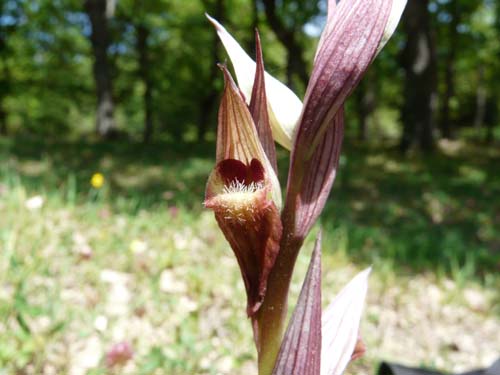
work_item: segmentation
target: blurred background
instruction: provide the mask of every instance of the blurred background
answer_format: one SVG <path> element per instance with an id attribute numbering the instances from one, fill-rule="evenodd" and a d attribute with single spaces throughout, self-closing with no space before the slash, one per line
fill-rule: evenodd
<path id="1" fill-rule="evenodd" d="M 256 372 L 250 325 L 246 322 L 244 289 L 234 257 L 210 214 L 202 208 L 205 181 L 214 163 L 216 118 L 223 81 L 216 63 L 228 60 L 204 12 L 220 20 L 252 56 L 256 26 L 261 34 L 266 70 L 283 80 L 302 98 L 311 71 L 315 48 L 326 18 L 326 0 L 0 0 L 0 374 L 251 374 Z M 400 26 L 347 103 L 345 145 L 337 180 L 321 221 L 324 229 L 324 304 L 358 271 L 372 264 L 374 268 L 362 329 L 369 352 L 347 370 L 353 374 L 371 374 L 382 359 L 450 371 L 461 371 L 490 364 L 500 353 L 500 116 L 500 2 L 492 0 L 409 0 Z M 308 240 L 298 261 L 291 301 L 293 307 L 307 266 L 312 243 Z M 288 154 L 279 149 L 280 179 L 286 181 Z"/>

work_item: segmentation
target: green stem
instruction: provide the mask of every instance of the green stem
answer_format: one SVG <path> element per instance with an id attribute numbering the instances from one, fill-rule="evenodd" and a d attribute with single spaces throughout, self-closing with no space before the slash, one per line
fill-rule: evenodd
<path id="1" fill-rule="evenodd" d="M 295 263 L 297 256 L 303 241 L 295 238 L 289 237 L 282 239 L 281 250 L 268 280 L 267 292 L 263 304 L 260 309 L 256 318 L 258 326 L 259 338 L 258 361 L 259 375 L 271 375 L 280 347 L 285 327 L 288 305 L 288 293 Z"/>
<path id="2" fill-rule="evenodd" d="M 282 213 L 283 233 L 280 245 L 280 250 L 273 268 L 269 276 L 265 298 L 255 318 L 254 325 L 258 333 L 258 375 L 271 375 L 278 355 L 285 327 L 288 305 L 288 292 L 296 260 L 305 236 L 296 234 L 295 216 L 297 208 L 297 203 L 304 174 L 304 165 L 296 160 L 306 160 L 299 155 L 296 149 L 291 162 L 291 173 L 288 179 L 289 183 L 286 203 Z"/>

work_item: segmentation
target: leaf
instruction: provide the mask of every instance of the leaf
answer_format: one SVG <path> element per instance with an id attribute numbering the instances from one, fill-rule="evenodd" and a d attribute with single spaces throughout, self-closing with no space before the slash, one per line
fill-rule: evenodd
<path id="1" fill-rule="evenodd" d="M 318 236 L 312 255 L 308 271 L 295 309 L 282 342 L 279 354 L 273 371 L 273 375 L 318 375 L 320 370 L 321 352 L 321 249 L 321 232 Z"/>

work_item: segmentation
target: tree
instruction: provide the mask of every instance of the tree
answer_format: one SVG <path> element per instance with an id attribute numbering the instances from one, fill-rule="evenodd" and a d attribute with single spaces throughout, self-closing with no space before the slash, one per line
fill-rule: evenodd
<path id="1" fill-rule="evenodd" d="M 7 134 L 7 110 L 5 105 L 5 101 L 10 92 L 11 84 L 11 77 L 10 70 L 7 59 L 7 56 L 11 53 L 9 44 L 7 42 L 9 35 L 16 31 L 19 15 L 17 7 L 8 9 L 6 1 L 0 1 L 0 14 L 12 21 L 8 23 L 4 22 L 0 22 L 0 81 L 0 134 L 5 135 Z"/>
<path id="2" fill-rule="evenodd" d="M 368 121 L 370 116 L 373 114 L 376 109 L 377 103 L 377 75 L 375 71 L 376 67 L 374 64 L 367 72 L 365 78 L 361 81 L 356 90 L 354 95 L 355 97 L 359 124 L 358 131 L 358 139 L 362 141 L 366 140 L 367 136 Z"/>
<path id="3" fill-rule="evenodd" d="M 454 138 L 457 125 L 457 117 L 458 111 L 456 111 L 458 98 L 457 85 L 457 65 L 468 60 L 474 60 L 473 66 L 467 68 L 477 71 L 481 78 L 481 68 L 476 68 L 477 65 L 481 65 L 481 59 L 479 49 L 481 49 L 482 42 L 477 40 L 472 40 L 471 35 L 472 18 L 475 18 L 482 2 L 479 0 L 452 0 L 447 2 L 437 3 L 437 16 L 440 21 L 438 29 L 440 42 L 438 48 L 442 63 L 442 83 L 443 89 L 440 100 L 441 104 L 440 123 L 441 134 L 443 138 Z M 482 101 L 481 97 L 483 92 L 480 88 L 478 92 L 478 105 L 481 106 Z M 480 121 L 481 115 L 481 110 L 478 110 L 476 120 Z M 491 55 L 491 50 L 486 54 Z M 473 48 L 466 48 L 471 45 Z M 469 51 L 473 52 L 467 55 Z"/>
<path id="4" fill-rule="evenodd" d="M 83 32 L 86 25 L 86 18 L 81 8 L 81 2 L 77 0 L 40 0 L 35 3 L 27 0 L 0 1 L 2 13 L 0 20 L 0 112 L 0 127 L 12 134 L 18 132 L 61 135 L 79 125 L 81 116 L 87 114 L 89 109 L 91 86 L 88 79 L 91 63 L 89 57 L 89 44 Z"/>
<path id="5" fill-rule="evenodd" d="M 155 76 L 158 70 L 161 70 L 169 54 L 165 48 L 158 48 L 164 43 L 154 36 L 164 33 L 168 33 L 170 28 L 167 23 L 170 2 L 164 1 L 146 2 L 139 0 L 123 0 L 118 4 L 114 31 L 117 35 L 115 39 L 120 40 L 121 60 L 119 76 L 122 77 L 119 92 L 124 105 L 128 107 L 134 99 L 133 91 L 139 86 L 142 94 L 140 99 L 142 112 L 139 108 L 132 105 L 132 111 L 143 113 L 142 139 L 145 144 L 151 142 L 155 131 L 158 106 L 155 102 L 158 87 Z"/>
<path id="6" fill-rule="evenodd" d="M 458 28 L 461 16 L 459 0 L 454 0 L 446 4 L 448 9 L 449 19 L 447 30 L 448 37 L 447 50 L 445 61 L 444 81 L 445 89 L 442 99 L 441 118 L 440 120 L 441 134 L 443 138 L 453 138 L 453 127 L 450 116 L 450 103 L 455 93 L 455 69 L 459 34 L 458 33 Z"/>
<path id="7" fill-rule="evenodd" d="M 309 73 L 308 65 L 304 56 L 304 46 L 302 40 L 304 37 L 303 28 L 305 24 L 320 13 L 319 4 L 318 0 L 310 1 L 284 0 L 285 1 L 269 0 L 261 0 L 265 11 L 266 17 L 270 27 L 273 31 L 286 50 L 287 67 L 286 65 L 287 84 L 291 87 L 294 87 L 294 76 L 296 76 L 304 87 L 306 87 L 309 79 Z"/>
<path id="8" fill-rule="evenodd" d="M 198 140 L 202 140 L 204 137 L 207 130 L 211 114 L 214 108 L 217 97 L 217 95 L 214 89 L 214 85 L 219 73 L 219 70 L 216 64 L 219 60 L 220 41 L 215 32 L 213 32 L 213 39 L 211 45 L 211 65 L 209 70 L 209 74 L 207 78 L 207 83 L 209 88 L 201 98 L 199 106 L 199 117 L 197 135 Z M 225 15 L 224 0 L 215 0 L 215 1 L 212 7 L 214 17 L 221 22 L 224 22 Z M 205 7 L 207 8 L 210 6 L 206 0 L 204 2 Z"/>
<path id="9" fill-rule="evenodd" d="M 111 71 L 107 53 L 110 41 L 109 38 L 108 21 L 114 11 L 114 0 L 85 0 L 85 9 L 88 15 L 92 28 L 91 36 L 90 36 L 94 58 L 93 70 L 97 97 L 96 131 L 102 138 L 109 138 L 116 135 L 116 126 L 114 118 L 114 104 L 113 99 Z"/>
<path id="10" fill-rule="evenodd" d="M 432 150 L 434 146 L 434 115 L 436 104 L 436 89 L 437 71 L 435 42 L 431 27 L 431 16 L 428 9 L 429 0 L 409 0 L 403 18 L 404 28 L 407 38 L 402 54 L 402 65 L 405 71 L 404 102 L 402 110 L 403 132 L 399 148 L 405 153 L 416 141 L 421 149 L 427 151 Z"/>
<path id="11" fill-rule="evenodd" d="M 148 39 L 150 34 L 150 30 L 145 23 L 140 23 L 136 25 L 136 38 L 137 42 L 136 46 L 139 57 L 139 75 L 144 84 L 144 92 L 143 96 L 144 104 L 144 122 L 143 139 L 144 143 L 150 143 L 153 133 L 153 105 L 152 96 L 153 84 L 149 73 L 150 67 L 150 60 L 148 48 Z"/>
<path id="12" fill-rule="evenodd" d="M 14 53 L 11 41 L 13 36 L 17 33 L 23 13 L 23 5 L 21 1 L 10 1 L 0 0 L 0 134 L 7 135 L 8 131 L 8 112 L 6 103 L 7 99 L 13 92 L 13 80 L 11 68 L 11 63 L 9 59 Z"/>

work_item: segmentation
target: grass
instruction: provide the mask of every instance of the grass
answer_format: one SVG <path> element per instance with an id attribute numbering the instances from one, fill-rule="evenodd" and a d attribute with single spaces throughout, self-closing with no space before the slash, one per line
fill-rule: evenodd
<path id="1" fill-rule="evenodd" d="M 244 314 L 244 290 L 235 261 L 210 214 L 201 208 L 206 178 L 213 165 L 214 145 L 160 143 L 146 147 L 139 144 L 78 142 L 52 142 L 33 139 L 0 139 L 0 374 L 118 373 L 141 374 L 248 374 L 255 371 L 251 333 Z M 497 171 L 500 154 L 494 149 L 475 149 L 470 146 L 452 149 L 427 158 L 413 156 L 403 159 L 390 148 L 347 145 L 339 176 L 322 218 L 324 230 L 324 296 L 331 296 L 360 269 L 373 263 L 372 294 L 366 317 L 367 343 L 376 348 L 354 367 L 357 373 L 369 373 L 380 356 L 397 355 L 397 350 L 381 343 L 379 327 L 385 327 L 388 307 L 409 309 L 412 300 L 426 299 L 420 292 L 439 288 L 439 300 L 463 310 L 480 322 L 498 321 L 500 277 L 500 176 Z M 134 360 L 110 370 L 105 366 L 105 355 L 116 342 L 129 341 L 134 349 Z M 436 354 L 427 352 L 413 359 L 433 366 L 450 369 L 458 362 L 454 353 L 444 345 L 435 363 Z M 298 260 L 292 296 L 297 296 L 308 260 L 311 238 Z M 102 189 L 93 189 L 88 181 L 96 171 L 107 178 Z M 38 209 L 28 209 L 27 199 L 41 195 L 44 204 Z M 480 303 L 474 305 L 463 291 L 478 292 Z M 470 368 L 488 359 L 468 356 Z M 286 169 L 286 155 L 281 155 L 280 164 Z"/>
<path id="2" fill-rule="evenodd" d="M 327 228 L 345 227 L 349 238 L 349 250 L 354 258 L 372 263 L 379 260 L 393 262 L 399 271 L 433 271 L 442 275 L 451 275 L 456 279 L 468 280 L 475 277 L 484 278 L 499 270 L 500 233 L 499 228 L 500 194 L 500 177 L 497 171 L 499 154 L 463 148 L 460 155 L 452 156 L 440 154 L 424 158 L 411 157 L 403 160 L 395 151 L 362 149 L 348 150 L 348 156 L 344 158 L 345 167 L 341 172 L 334 191 L 334 197 L 322 218 L 334 217 L 330 225 L 325 222 Z"/>

